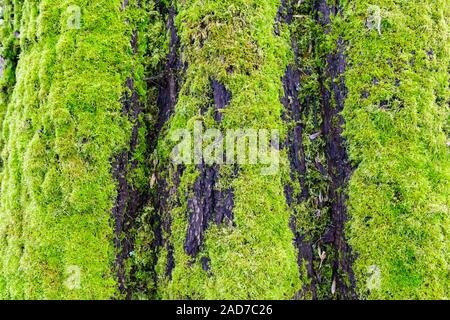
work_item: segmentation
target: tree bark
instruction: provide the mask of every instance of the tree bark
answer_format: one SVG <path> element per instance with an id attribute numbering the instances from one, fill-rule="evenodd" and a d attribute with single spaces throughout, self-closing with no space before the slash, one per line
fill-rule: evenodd
<path id="1" fill-rule="evenodd" d="M 115 0 L 75 1 L 70 7 L 58 0 L 4 0 L 0 28 L 0 119 L 1 123 L 0 200 L 0 299 L 294 299 L 445 299 L 449 298 L 448 256 L 449 202 L 448 129 L 450 40 L 449 35 L 450 6 L 446 0 L 387 1 L 307 0 L 193 0 L 189 1 Z M 228 145 L 228 139 L 243 139 L 244 149 Z M 178 161 L 187 148 L 191 154 Z M 216 153 L 208 157 L 214 141 Z"/>

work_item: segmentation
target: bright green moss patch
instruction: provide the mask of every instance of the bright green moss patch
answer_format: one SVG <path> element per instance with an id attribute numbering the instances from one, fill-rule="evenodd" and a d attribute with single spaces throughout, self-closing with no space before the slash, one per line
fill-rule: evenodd
<path id="1" fill-rule="evenodd" d="M 350 181 L 348 206 L 351 219 L 348 225 L 350 242 L 358 258 L 354 267 L 361 296 L 376 299 L 449 299 L 449 229 L 450 225 L 449 194 L 450 163 L 446 146 L 447 137 L 448 103 L 449 22 L 450 8 L 448 1 L 396 1 L 387 0 L 376 2 L 377 7 L 371 6 L 371 1 L 344 2 L 344 18 L 336 17 L 330 43 L 335 43 L 337 35 L 343 36 L 347 44 L 348 64 L 345 79 L 349 90 L 343 114 L 346 120 L 345 135 L 348 140 L 351 159 L 358 167 Z M 370 25 L 366 21 L 376 21 Z M 381 21 L 379 30 L 376 26 Z"/>
<path id="2" fill-rule="evenodd" d="M 126 149 L 132 124 L 122 112 L 121 98 L 124 92 L 126 77 L 131 74 L 132 65 L 130 41 L 133 25 L 125 23 L 126 13 L 120 11 L 121 1 L 23 1 L 22 17 L 20 21 L 20 42 L 22 51 L 16 73 L 16 83 L 7 107 L 3 128 L 3 162 L 0 208 L 0 297 L 6 299 L 88 299 L 111 298 L 117 290 L 112 267 L 114 257 L 113 236 L 110 215 L 116 192 L 111 170 L 111 161 L 114 155 Z M 74 11 L 67 10 L 72 4 L 80 9 L 80 29 L 73 28 Z"/>
<path id="3" fill-rule="evenodd" d="M 0 16 L 0 56 L 2 60 L 1 62 L 0 87 L 0 121 L 3 122 L 3 118 L 6 111 L 6 107 L 15 83 L 15 71 L 20 50 L 19 41 L 15 35 L 15 33 L 20 27 L 21 5 L 22 1 L 5 0 L 1 3 Z"/>

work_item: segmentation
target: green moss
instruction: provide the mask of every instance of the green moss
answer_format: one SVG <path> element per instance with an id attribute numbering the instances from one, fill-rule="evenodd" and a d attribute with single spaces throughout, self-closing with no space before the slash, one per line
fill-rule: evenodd
<path id="1" fill-rule="evenodd" d="M 344 38 L 348 63 L 345 78 L 348 92 L 343 113 L 350 157 L 356 169 L 345 192 L 349 192 L 348 211 L 350 218 L 346 234 L 358 258 L 353 265 L 361 298 L 406 299 L 449 298 L 449 189 L 450 167 L 446 145 L 448 137 L 449 26 L 450 8 L 447 0 L 380 0 L 375 7 L 367 0 L 343 2 L 343 15 L 332 18 L 332 31 L 328 35 L 312 20 L 310 2 L 299 2 L 291 29 L 282 24 L 280 37 L 273 32 L 280 1 L 276 0 L 208 0 L 174 1 L 178 7 L 177 27 L 187 68 L 175 113 L 158 140 L 154 156 L 150 156 L 146 138 L 155 136 L 157 87 L 145 82 L 160 71 L 162 58 L 168 53 L 168 37 L 163 20 L 153 1 L 131 1 L 126 10 L 120 11 L 122 1 L 54 0 L 6 0 L 0 31 L 0 54 L 7 64 L 0 82 L 1 160 L 0 189 L 0 299 L 94 299 L 121 298 L 113 268 L 115 256 L 113 224 L 110 215 L 117 193 L 110 166 L 115 156 L 129 148 L 132 128 L 139 122 L 138 143 L 133 158 L 138 167 L 126 175 L 131 185 L 142 192 L 155 187 L 153 171 L 164 169 L 158 176 L 172 187 L 175 169 L 167 163 L 174 144 L 167 138 L 178 128 L 193 128 L 195 120 L 201 120 L 205 127 L 279 129 L 282 141 L 293 123 L 286 126 L 282 119 L 282 79 L 287 65 L 294 63 L 291 45 L 292 36 L 300 52 L 298 64 L 302 72 L 300 100 L 319 95 L 319 71 L 326 67 L 324 56 L 335 51 L 338 37 Z M 163 230 L 163 238 L 173 245 L 175 265 L 171 280 L 167 278 L 168 248 L 160 248 L 155 267 L 155 209 L 150 206 L 139 214 L 133 233 L 119 236 L 136 240 L 136 248 L 125 262 L 134 298 L 285 299 L 294 297 L 301 287 L 310 285 L 304 262 L 300 277 L 289 222 L 293 213 L 287 206 L 283 188 L 290 181 L 287 154 L 283 151 L 280 171 L 274 176 L 261 176 L 261 166 L 242 165 L 236 178 L 231 166 L 221 166 L 219 188 L 234 187 L 234 224 L 210 225 L 196 260 L 183 251 L 189 220 L 187 202 L 200 171 L 193 165 L 188 165 L 170 205 L 172 209 L 161 218 L 171 222 L 171 231 Z M 329 181 L 314 168 L 317 161 L 325 166 L 324 137 L 312 139 L 323 119 L 310 112 L 301 118 L 307 173 L 304 180 L 310 192 L 308 199 L 295 208 L 296 230 L 306 235 L 315 250 L 328 253 L 327 261 L 312 260 L 323 281 L 317 289 L 319 298 L 330 298 L 332 249 L 315 244 L 330 224 L 330 213 L 319 204 L 328 192 Z M 200 112 L 211 105 L 211 77 L 223 83 L 233 96 L 220 125 L 214 122 L 212 111 Z M 132 76 L 144 110 L 137 120 L 122 113 L 126 78 Z M 81 29 L 72 29 L 67 23 L 74 13 L 70 6 L 81 8 Z M 138 49 L 134 53 L 129 42 L 134 31 L 138 32 Z M 210 271 L 202 270 L 201 257 L 210 258 Z M 300 184 L 293 184 L 294 192 L 300 194 Z"/>
<path id="2" fill-rule="evenodd" d="M 290 212 L 285 201 L 282 183 L 287 172 L 286 156 L 283 152 L 282 170 L 273 176 L 262 176 L 260 172 L 261 166 L 241 165 L 238 178 L 230 179 L 235 195 L 235 226 L 210 226 L 206 233 L 204 243 L 197 259 L 193 260 L 183 251 L 188 224 L 186 195 L 188 197 L 198 173 L 194 166 L 187 166 L 179 188 L 182 203 L 170 212 L 172 226 L 170 240 L 174 247 L 175 268 L 170 282 L 165 276 L 164 261 L 160 266 L 158 276 L 160 280 L 159 296 L 163 298 L 223 299 L 270 298 L 275 299 L 292 298 L 300 288 L 300 284 L 296 253 L 293 243 L 293 235 L 289 227 Z M 280 102 L 282 91 L 281 81 L 288 63 L 292 58 L 288 29 L 283 27 L 281 38 L 274 34 L 274 24 L 280 1 L 192 1 L 186 4 L 179 4 L 177 22 L 184 52 L 183 56 L 188 66 L 174 117 L 169 121 L 167 137 L 173 130 L 192 127 L 195 120 L 201 120 L 207 128 L 213 123 L 210 111 L 202 116 L 201 111 L 206 106 L 211 105 L 210 94 L 211 90 L 210 79 L 214 78 L 225 85 L 232 94 L 232 100 L 223 113 L 222 129 L 250 128 L 259 129 L 279 129 L 284 138 L 285 131 L 281 117 L 283 107 Z M 158 147 L 160 159 L 166 159 L 173 146 L 163 138 Z M 211 261 L 209 274 L 202 269 L 200 257 L 208 257 Z M 230 168 L 224 166 L 221 170 L 225 179 L 229 176 Z M 163 249 L 160 255 L 164 257 L 168 253 Z"/>
<path id="3" fill-rule="evenodd" d="M 345 135 L 348 140 L 351 159 L 358 167 L 350 181 L 348 206 L 351 219 L 348 225 L 350 242 L 359 257 L 354 266 L 361 296 L 376 299 L 445 299 L 449 297 L 449 198 L 449 161 L 446 143 L 448 128 L 448 89 L 449 25 L 450 7 L 447 1 L 401 1 L 385 0 L 377 2 L 381 19 L 381 36 L 375 28 L 368 28 L 366 22 L 371 14 L 370 1 L 345 2 L 343 16 L 334 19 L 334 30 L 329 39 L 331 46 L 340 35 L 347 43 L 348 67 L 344 77 L 349 90 L 343 114 L 346 120 Z M 373 279 L 375 269 L 379 271 L 379 279 Z"/>
<path id="4" fill-rule="evenodd" d="M 0 20 L 1 21 L 0 28 L 0 55 L 3 59 L 2 68 L 2 74 L 0 77 L 0 123 L 3 122 L 3 118 L 6 111 L 6 107 L 10 98 L 12 89 L 15 83 L 15 71 L 20 50 L 19 41 L 14 33 L 20 29 L 21 1 L 4 0 L 2 6 Z"/>
<path id="5" fill-rule="evenodd" d="M 3 128 L 3 162 L 0 208 L 0 297 L 6 299 L 104 299 L 112 297 L 117 291 L 116 279 L 111 269 L 114 257 L 113 232 L 110 215 L 116 192 L 111 170 L 111 160 L 114 155 L 127 149 L 132 123 L 122 112 L 121 98 L 124 92 L 126 78 L 135 70 L 136 76 L 142 78 L 142 71 L 133 67 L 130 40 L 135 23 L 124 23 L 129 13 L 120 11 L 121 1 L 66 1 L 44 0 L 39 2 L 23 0 L 22 17 L 16 16 L 15 26 L 20 25 L 20 46 L 22 50 L 16 73 L 16 83 L 8 101 Z M 67 9 L 74 4 L 81 9 L 81 29 L 72 29 L 67 22 L 73 13 Z M 3 51 L 7 46 L 2 41 Z"/>

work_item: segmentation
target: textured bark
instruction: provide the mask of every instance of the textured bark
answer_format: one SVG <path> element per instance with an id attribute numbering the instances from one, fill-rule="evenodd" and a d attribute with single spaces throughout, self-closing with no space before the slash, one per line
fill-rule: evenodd
<path id="1" fill-rule="evenodd" d="M 436 299 L 449 297 L 448 260 L 448 180 L 448 69 L 450 4 L 445 0 L 381 1 L 297 0 L 262 1 L 258 0 L 166 0 L 80 1 L 81 25 L 76 27 L 65 22 L 73 12 L 60 0 L 0 0 L 6 11 L 0 22 L 0 299 L 148 299 L 323 299 L 352 300 L 368 298 L 395 299 Z M 267 164 L 208 162 L 178 164 L 170 159 L 175 143 L 170 135 L 181 130 L 192 134 L 199 122 L 207 129 L 215 128 L 224 133 L 276 129 L 284 135 L 278 171 L 268 177 L 259 170 Z M 261 142 L 279 151 L 273 140 Z"/>
<path id="2" fill-rule="evenodd" d="M 347 214 L 346 201 L 347 197 L 345 191 L 352 172 L 346 149 L 346 142 L 342 135 L 344 120 L 340 114 L 343 110 L 347 92 L 344 75 L 346 67 L 345 46 L 344 41 L 340 38 L 337 44 L 336 52 L 327 55 L 327 65 L 321 81 L 322 107 L 323 122 L 322 127 L 322 134 L 326 139 L 326 152 L 328 168 L 328 175 L 331 179 L 328 198 L 330 199 L 331 217 L 331 228 L 324 237 L 325 243 L 331 243 L 335 251 L 335 257 L 333 263 L 333 280 L 338 296 L 342 299 L 356 299 L 356 286 L 352 268 L 353 256 L 344 234 L 345 226 L 348 219 Z M 317 1 L 318 22 L 325 26 L 330 22 L 330 15 L 340 14 L 339 0 L 330 8 L 325 0 Z M 331 84 L 330 89 L 325 83 L 326 81 Z"/>
<path id="3" fill-rule="evenodd" d="M 169 173 L 163 177 L 167 182 L 160 181 L 159 185 L 166 184 L 179 192 L 171 195 L 164 191 L 160 192 L 169 204 L 164 209 L 159 205 L 157 215 L 166 229 L 161 228 L 162 239 L 158 255 L 160 295 L 194 299 L 205 297 L 227 297 L 234 291 L 238 297 L 277 297 L 294 295 L 292 288 L 299 282 L 294 253 L 287 214 L 283 205 L 283 189 L 263 188 L 263 181 L 270 181 L 267 177 L 261 178 L 251 165 L 211 164 L 204 158 L 200 164 L 189 164 L 179 177 L 179 184 Z M 178 22 L 183 29 L 181 44 L 183 60 L 189 62 L 177 109 L 172 115 L 169 131 L 188 128 L 189 132 L 194 121 L 202 121 L 206 129 L 216 128 L 225 133 L 227 129 L 234 130 L 253 128 L 267 121 L 273 121 L 272 128 L 282 123 L 279 118 L 274 121 L 269 112 L 262 109 L 261 104 L 249 97 L 248 106 L 242 106 L 242 113 L 236 111 L 236 103 L 243 104 L 246 99 L 238 87 L 243 78 L 248 78 L 249 91 L 255 91 L 255 97 L 262 95 L 261 101 L 268 101 L 277 96 L 276 90 L 267 92 L 264 88 L 271 90 L 270 84 L 277 80 L 281 87 L 281 79 L 272 76 L 252 82 L 252 72 L 256 77 L 262 63 L 271 68 L 279 68 L 272 65 L 276 54 L 268 50 L 267 54 L 274 57 L 265 60 L 260 52 L 266 49 L 252 29 L 263 37 L 272 24 L 260 29 L 257 19 L 277 21 L 273 11 L 275 5 L 264 6 L 256 2 L 247 8 L 255 13 L 239 8 L 232 12 L 232 17 L 224 21 L 221 13 L 199 8 L 197 4 L 186 3 L 178 7 L 183 18 L 198 9 L 198 13 Z M 251 209 L 246 198 L 256 193 L 261 202 L 275 200 L 267 204 L 268 208 L 256 204 Z M 274 256 L 274 260 L 287 267 L 287 275 L 276 272 L 267 256 Z M 271 236 L 276 234 L 280 237 L 273 242 L 273 255 L 263 251 L 261 243 L 270 242 Z M 243 287 L 239 279 L 245 274 L 244 269 L 253 270 L 248 286 Z M 260 278 L 269 275 L 270 289 L 264 290 L 259 287 Z M 242 41 L 243 45 L 234 52 L 225 46 Z M 223 56 L 217 56 L 213 45 L 224 46 Z M 210 2 L 204 6 L 226 7 L 226 4 Z M 173 148 L 167 138 L 159 143 L 165 149 L 168 145 Z M 225 262 L 216 252 L 222 252 L 231 258 Z M 192 286 L 198 279 L 202 279 L 200 284 L 205 290 Z M 269 34 L 269 41 L 285 41 Z M 266 220 L 264 210 L 272 210 L 270 218 Z M 230 281 L 230 288 L 220 288 L 225 281 Z M 166 158 L 159 166 L 171 167 Z M 276 184 L 281 183 L 278 171 L 274 178 Z M 281 109 L 281 104 L 273 108 L 273 115 Z M 161 262 L 167 265 L 166 272 L 162 274 Z M 244 38 L 238 39 L 237 34 L 242 34 Z M 166 114 L 164 107 L 159 114 Z M 239 196 L 242 203 L 235 203 Z M 207 281 L 216 282 L 212 287 Z M 273 73 L 279 74 L 281 67 Z M 257 259 L 264 260 L 259 265 Z M 278 276 L 282 281 L 274 281 Z M 250 203 L 256 202 L 252 197 Z M 231 264 L 236 260 L 237 266 Z M 247 182 L 243 175 L 247 174 Z M 255 62 L 249 63 L 252 58 Z"/>
<path id="4" fill-rule="evenodd" d="M 158 261 L 158 252 L 164 246 L 168 255 L 166 269 L 166 275 L 171 279 L 175 263 L 173 255 L 173 246 L 170 240 L 171 230 L 171 218 L 168 214 L 173 208 L 177 201 L 179 182 L 184 169 L 183 166 L 175 166 L 158 163 L 157 167 L 162 168 L 162 172 L 156 172 L 157 191 L 153 201 L 155 209 L 155 214 L 154 218 L 156 227 L 155 232 L 155 265 Z M 157 104 L 159 109 L 155 135 L 151 144 L 155 147 L 166 123 L 174 113 L 181 85 L 183 69 L 181 54 L 180 41 L 175 24 L 175 19 L 177 12 L 173 6 L 168 8 L 167 28 L 170 39 L 169 48 L 169 52 L 167 57 L 162 80 L 159 85 Z"/>
<path id="5" fill-rule="evenodd" d="M 112 209 L 112 216 L 115 222 L 115 238 L 114 243 L 117 250 L 115 264 L 120 293 L 125 293 L 128 298 L 131 297 L 131 292 L 127 288 L 127 276 L 125 266 L 125 261 L 130 255 L 134 248 L 134 238 L 130 231 L 134 228 L 135 220 L 139 211 L 145 206 L 147 199 L 147 195 L 133 185 L 131 174 L 138 164 L 134 157 L 135 152 L 139 142 L 138 131 L 141 125 L 139 118 L 143 111 L 141 105 L 140 98 L 136 90 L 134 76 L 132 73 L 126 81 L 126 91 L 123 98 L 123 114 L 128 117 L 134 124 L 132 128 L 131 137 L 129 144 L 129 150 L 125 151 L 118 155 L 112 165 L 113 179 L 118 182 L 116 203 Z M 130 41 L 130 45 L 132 49 L 133 55 L 136 55 L 138 43 L 137 42 L 138 35 L 136 30 L 134 30 Z M 121 7 L 121 11 L 126 10 L 129 3 L 125 0 Z"/>
<path id="6" fill-rule="evenodd" d="M 183 68 L 180 52 L 180 42 L 174 20 L 177 14 L 175 9 L 173 6 L 168 9 L 168 16 L 167 27 L 170 38 L 169 50 L 162 80 L 159 84 L 160 89 L 158 95 L 157 103 L 159 111 L 156 127 L 156 131 L 158 136 L 166 122 L 169 120 L 174 111 L 174 109 L 178 99 L 178 93 L 180 89 L 180 72 L 182 72 Z"/>
<path id="7" fill-rule="evenodd" d="M 340 299 L 349 299 L 356 298 L 355 289 L 355 282 L 351 266 L 353 259 L 350 248 L 345 239 L 344 230 L 347 218 L 345 189 L 351 174 L 351 169 L 342 132 L 343 119 L 340 113 L 343 109 L 346 93 L 345 82 L 343 76 L 346 65 L 344 52 L 345 48 L 342 40 L 337 44 L 338 48 L 336 53 L 327 53 L 325 70 L 318 70 L 320 85 L 320 110 L 317 110 L 317 97 L 305 96 L 303 101 L 298 100 L 302 93 L 301 71 L 304 67 L 299 64 L 299 52 L 293 35 L 292 41 L 295 63 L 287 67 L 283 80 L 284 96 L 281 101 L 286 111 L 283 117 L 290 129 L 285 143 L 288 153 L 291 183 L 285 186 L 285 193 L 287 202 L 294 212 L 291 224 L 295 237 L 295 245 L 299 253 L 298 262 L 302 278 L 310 279 L 296 298 L 309 298 L 316 299 L 328 297 L 336 297 Z M 326 208 L 329 213 L 329 225 L 320 238 L 313 235 L 296 230 L 298 214 L 296 206 L 308 201 L 316 202 L 319 208 L 318 215 Z M 323 152 L 327 160 L 326 169 L 318 158 L 309 160 L 314 162 L 314 168 L 307 168 L 304 146 L 305 124 L 312 111 L 315 131 L 307 133 L 311 140 L 324 139 L 325 145 Z M 315 1 L 309 14 L 316 17 L 317 22 L 327 35 L 330 31 L 330 16 L 339 13 L 339 3 L 330 6 L 325 1 Z M 312 196 L 305 180 L 312 174 L 310 170 L 318 171 L 327 182 L 328 195 L 323 199 Z M 330 263 L 332 268 L 331 288 L 323 288 L 327 283 L 323 281 L 326 276 L 321 268 L 324 263 Z M 284 20 L 290 24 L 292 13 L 292 3 L 283 2 Z M 319 256 L 316 252 L 322 253 L 320 246 L 330 247 L 335 252 L 332 256 L 329 251 L 325 258 Z M 294 192 L 292 181 L 299 184 L 300 192 Z M 321 121 L 321 128 L 318 127 L 318 117 Z M 303 70 L 306 74 L 312 71 Z M 327 83 L 331 83 L 329 91 Z M 324 297 L 323 292 L 329 292 Z"/>
<path id="8" fill-rule="evenodd" d="M 175 263 L 173 253 L 174 248 L 170 240 L 170 235 L 172 234 L 171 225 L 171 216 L 168 214 L 179 201 L 178 199 L 178 189 L 180 182 L 180 178 L 182 175 L 184 169 L 182 165 L 177 167 L 173 167 L 165 172 L 166 176 L 162 174 L 158 174 L 158 182 L 157 193 L 155 201 L 156 205 L 155 210 L 156 227 L 155 232 L 155 265 L 158 261 L 158 253 L 161 248 L 165 248 L 168 254 L 167 263 L 165 268 L 166 274 L 171 280 L 172 276 L 172 272 L 175 266 Z M 170 180 L 173 184 L 168 184 Z"/>
<path id="9" fill-rule="evenodd" d="M 200 175 L 197 179 L 194 185 L 194 194 L 192 198 L 188 199 L 188 208 L 190 212 L 189 225 L 188 232 L 186 236 L 185 247 L 186 253 L 195 258 L 199 252 L 204 237 L 204 233 L 208 227 L 209 221 L 214 221 L 218 225 L 225 221 L 230 224 L 233 219 L 233 214 L 234 198 L 232 188 L 222 191 L 217 190 L 217 185 L 220 178 L 220 166 L 214 165 L 200 164 L 198 168 Z M 232 97 L 231 92 L 228 91 L 223 84 L 214 79 L 211 80 L 212 94 L 212 99 L 214 102 L 214 119 L 219 125 L 222 120 L 222 114 L 221 110 L 225 109 Z"/>
<path id="10" fill-rule="evenodd" d="M 328 166 L 328 175 L 332 180 L 329 191 L 329 195 L 332 217 L 332 228 L 326 236 L 325 241 L 332 243 L 336 252 L 336 257 L 333 267 L 334 274 L 333 278 L 336 283 L 336 289 L 340 297 L 346 299 L 355 298 L 355 281 L 351 267 L 353 259 L 351 249 L 346 240 L 344 232 L 347 219 L 346 198 L 345 189 L 352 173 L 352 169 L 346 151 L 345 142 L 342 136 L 342 126 L 344 122 L 342 117 L 338 114 L 343 110 L 346 91 L 344 80 L 342 76 L 345 70 L 345 59 L 342 46 L 342 40 L 339 40 L 339 52 L 335 55 L 328 56 L 328 68 L 327 75 L 333 84 L 332 89 L 334 94 L 336 107 L 332 107 L 330 102 L 332 98 L 331 93 L 322 86 L 323 102 L 322 111 L 324 120 L 322 130 L 324 136 L 327 137 L 326 151 Z M 351 280 L 347 286 L 347 279 Z"/>
<path id="11" fill-rule="evenodd" d="M 288 151 L 288 156 L 290 163 L 290 175 L 291 181 L 297 180 L 301 188 L 300 194 L 295 195 L 292 185 L 285 185 L 285 194 L 288 205 L 295 211 L 295 205 L 305 201 L 308 196 L 308 191 L 305 182 L 305 177 L 307 173 L 305 161 L 305 155 L 303 147 L 303 129 L 301 123 L 302 117 L 301 113 L 304 112 L 304 106 L 301 106 L 299 99 L 300 81 L 300 71 L 296 65 L 289 65 L 283 78 L 284 94 L 285 94 L 281 101 L 285 108 L 286 114 L 284 115 L 285 121 L 294 123 L 293 128 L 288 132 L 286 144 Z M 296 221 L 296 217 L 292 216 L 291 227 L 295 237 L 294 245 L 299 250 L 298 263 L 301 277 L 310 279 L 310 285 L 303 287 L 303 293 L 300 293 L 300 297 L 305 296 L 307 292 L 311 293 L 312 300 L 317 298 L 317 291 L 316 287 L 317 279 L 314 268 L 314 256 L 312 246 L 312 242 L 307 235 L 299 233 L 295 228 Z M 307 271 L 306 275 L 302 274 L 304 266 Z"/>
<path id="12" fill-rule="evenodd" d="M 307 170 L 303 138 L 304 134 L 304 121 L 305 115 L 309 112 L 308 105 L 300 101 L 301 81 L 301 65 L 299 65 L 299 51 L 295 39 L 294 34 L 292 37 L 292 48 L 294 55 L 294 63 L 288 66 L 282 81 L 283 83 L 284 95 L 281 100 L 285 110 L 283 118 L 289 128 L 285 145 L 287 149 L 290 166 L 290 183 L 286 185 L 284 190 L 287 203 L 294 213 L 291 219 L 291 228 L 294 235 L 294 245 L 298 251 L 298 263 L 301 279 L 308 279 L 308 283 L 304 283 L 301 291 L 293 298 L 298 299 L 305 299 L 309 298 L 314 300 L 318 298 L 318 286 L 320 282 L 320 276 L 315 268 L 315 253 L 313 247 L 313 239 L 311 235 L 300 232 L 296 228 L 298 212 L 296 206 L 307 200 L 309 196 L 309 191 L 305 181 L 308 174 Z M 280 8 L 281 20 L 291 26 L 294 13 L 294 2 L 282 1 L 282 7 Z M 300 188 L 300 192 L 295 193 L 292 182 L 297 183 Z"/>

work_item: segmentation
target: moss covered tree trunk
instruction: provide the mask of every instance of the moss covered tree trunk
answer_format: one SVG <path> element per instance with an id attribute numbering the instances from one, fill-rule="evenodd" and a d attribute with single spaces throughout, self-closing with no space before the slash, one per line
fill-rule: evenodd
<path id="1" fill-rule="evenodd" d="M 255 298 L 289 299 L 295 296 L 300 284 L 296 254 L 289 225 L 291 214 L 287 207 L 283 191 L 284 177 L 281 170 L 271 175 L 261 175 L 262 166 L 239 164 L 215 164 L 201 158 L 196 164 L 169 165 L 168 156 L 173 146 L 169 138 L 176 129 L 189 128 L 194 134 L 198 125 L 208 128 L 219 128 L 223 132 L 243 128 L 284 130 L 281 116 L 283 108 L 280 99 L 283 73 L 291 56 L 288 26 L 279 24 L 279 34 L 273 32 L 280 6 L 279 1 L 227 1 L 215 2 L 192 1 L 185 4 L 180 3 L 175 7 L 177 28 L 183 65 L 177 69 L 181 84 L 176 106 L 172 117 L 166 124 L 157 148 L 159 159 L 157 170 L 158 180 L 163 182 L 157 192 L 156 213 L 160 219 L 156 232 L 160 243 L 157 249 L 157 296 L 164 298 Z"/>
<path id="2" fill-rule="evenodd" d="M 2 0 L 0 39 L 1 188 L 0 193 L 0 299 L 178 299 L 449 299 L 449 184 L 448 129 L 450 40 L 449 35 L 450 6 L 446 0 L 392 1 L 340 0 L 198 0 L 184 1 L 130 0 L 61 1 Z M 247 143 L 245 148 L 231 147 L 226 140 L 230 135 Z M 257 151 L 248 150 L 253 138 L 260 133 Z M 185 150 L 196 151 L 186 157 Z"/>
<path id="3" fill-rule="evenodd" d="M 5 114 L 2 129 L 3 160 L 1 202 L 1 262 L 0 291 L 3 298 L 21 299 L 26 298 L 109 298 L 118 296 L 118 288 L 123 289 L 121 255 L 129 250 L 121 234 L 139 202 L 135 192 L 128 192 L 130 199 L 123 199 L 123 193 L 129 191 L 124 179 L 134 179 L 135 189 L 142 185 L 142 177 L 129 178 L 131 170 L 137 174 L 144 170 L 143 161 L 142 146 L 145 142 L 145 134 L 140 128 L 141 99 L 145 103 L 146 89 L 142 86 L 145 70 L 141 64 L 143 53 L 134 44 L 137 37 L 135 30 L 149 19 L 144 0 L 139 7 L 134 0 L 124 4 L 119 1 L 78 1 L 73 3 L 45 1 L 6 1 L 2 27 L 2 56 L 6 57 L 7 71 L 2 101 Z M 19 51 L 20 58 L 15 69 L 14 59 Z M 122 207 L 123 202 L 131 203 L 125 212 Z M 141 41 L 145 42 L 145 32 L 141 32 Z"/>

